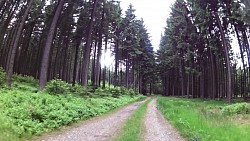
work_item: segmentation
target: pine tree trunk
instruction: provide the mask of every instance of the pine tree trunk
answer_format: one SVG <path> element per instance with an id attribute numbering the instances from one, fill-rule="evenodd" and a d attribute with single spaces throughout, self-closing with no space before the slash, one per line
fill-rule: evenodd
<path id="1" fill-rule="evenodd" d="M 111 77 L 111 70 L 109 65 L 108 77 L 108 81 L 109 87 L 110 88 L 112 83 L 111 80 L 112 82 Z M 112 70 L 113 72 L 113 67 Z M 113 82 L 113 84 L 114 84 L 114 83 Z"/>
<path id="2" fill-rule="evenodd" d="M 93 56 L 94 54 L 92 61 L 92 67 L 91 76 L 91 80 L 92 86 L 96 87 L 94 86 L 96 86 L 95 75 L 96 71 L 95 73 L 96 67 L 95 69 L 96 60 L 96 56 L 97 44 L 97 40 L 95 40 L 95 44 L 93 52 Z"/>
<path id="3" fill-rule="evenodd" d="M 81 41 L 82 40 L 78 39 L 77 39 L 76 43 L 77 41 L 75 48 L 76 46 L 74 60 L 73 75 L 73 80 L 72 85 L 74 86 L 76 82 L 77 76 L 76 77 L 77 71 L 77 66 L 78 62 L 79 50 Z"/>
<path id="4" fill-rule="evenodd" d="M 127 54 L 126 67 L 126 88 L 129 89 L 129 60 L 130 62 L 129 58 L 128 54 Z"/>
<path id="5" fill-rule="evenodd" d="M 106 72 L 107 68 L 105 64 L 103 70 L 103 81 L 102 88 L 105 89 L 106 87 Z M 104 61 L 106 59 L 107 47 L 108 41 L 107 36 L 105 40 L 105 44 L 104 57 Z"/>
<path id="6" fill-rule="evenodd" d="M 215 87 L 216 89 L 215 84 L 215 70 L 214 65 L 215 67 L 213 59 L 213 54 L 211 48 L 209 48 L 209 52 L 210 58 L 209 56 L 210 60 L 209 59 L 211 67 L 210 70 L 211 68 L 211 98 L 214 99 L 215 99 L 216 91 Z"/>
<path id="7" fill-rule="evenodd" d="M 100 76 L 101 64 L 100 62 L 102 53 L 101 50 L 102 52 L 102 39 L 104 24 L 103 26 L 104 20 L 104 11 L 103 9 L 102 15 L 100 27 L 99 32 L 98 42 L 97 57 L 96 63 L 95 78 L 95 86 L 99 87 L 100 80 Z"/>
<path id="8" fill-rule="evenodd" d="M 2 47 L 3 48 L 4 48 L 3 44 L 4 38 L 5 35 L 9 25 L 12 19 L 13 15 L 14 15 L 16 10 L 18 7 L 17 5 L 12 12 L 11 10 L 11 12 L 6 19 L 7 20 L 1 21 L 0 22 L 1 29 L 0 32 L 0 51 Z"/>
<path id="9" fill-rule="evenodd" d="M 18 28 L 17 33 L 15 37 L 14 44 L 11 51 L 10 56 L 10 58 L 8 62 L 8 67 L 7 71 L 6 76 L 7 85 L 10 86 L 11 86 L 12 80 L 13 70 L 14 66 L 14 62 L 18 46 L 19 40 L 21 36 L 22 32 L 25 22 L 26 19 L 28 15 L 28 13 L 32 5 L 33 0 L 30 0 L 28 5 L 22 18 L 20 24 Z"/>
<path id="10" fill-rule="evenodd" d="M 200 95 L 201 99 L 204 99 L 205 94 L 204 93 L 204 80 L 205 82 L 204 78 L 205 76 L 204 75 L 205 71 L 204 73 L 204 68 L 203 61 L 201 61 L 200 64 L 201 71 L 200 82 Z"/>
<path id="11" fill-rule="evenodd" d="M 88 29 L 88 33 L 87 38 L 86 45 L 84 49 L 83 61 L 84 61 L 82 68 L 82 85 L 85 87 L 87 87 L 88 78 L 88 74 L 90 58 L 91 45 L 92 39 L 92 32 L 95 16 L 95 14 L 97 6 L 98 0 L 93 0 L 93 8 L 91 13 L 91 17 Z"/>
<path id="12" fill-rule="evenodd" d="M 218 24 L 221 35 L 222 43 L 224 48 L 225 56 L 226 65 L 227 73 L 227 99 L 228 103 L 231 103 L 232 97 L 232 83 L 231 74 L 231 70 L 229 51 L 228 51 L 229 49 L 227 45 L 227 44 L 224 31 L 223 30 L 220 19 L 217 13 L 215 11 L 215 16 Z"/>
<path id="13" fill-rule="evenodd" d="M 241 43 L 239 32 L 236 26 L 237 25 L 234 25 L 236 34 L 238 41 L 238 42 L 240 49 L 241 60 L 242 62 L 243 72 L 241 73 L 243 73 L 241 85 L 241 94 L 243 95 L 243 99 L 246 95 L 246 67 L 244 57 L 244 53 L 243 49 L 244 49 L 242 45 L 242 41 Z"/>
<path id="14" fill-rule="evenodd" d="M 40 72 L 39 83 L 39 90 L 43 90 L 47 81 L 48 74 L 49 60 L 50 55 L 51 47 L 53 41 L 54 35 L 57 25 L 58 20 L 64 4 L 64 0 L 60 0 L 59 4 L 58 5 L 51 24 L 48 35 L 46 39 L 46 43 L 44 49 L 42 60 Z"/>
<path id="15" fill-rule="evenodd" d="M 115 46 L 115 63 L 114 78 L 114 85 L 115 87 L 118 86 L 118 73 L 119 59 L 118 57 L 119 53 L 118 55 L 119 43 L 119 39 L 116 39 Z M 117 31 L 116 36 L 118 36 L 118 32 Z"/>

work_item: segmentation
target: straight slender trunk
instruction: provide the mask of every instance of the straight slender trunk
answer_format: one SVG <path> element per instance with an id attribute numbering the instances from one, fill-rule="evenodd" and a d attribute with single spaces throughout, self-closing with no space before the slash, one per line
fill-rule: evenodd
<path id="1" fill-rule="evenodd" d="M 39 83 L 39 90 L 43 90 L 47 81 L 48 74 L 49 60 L 50 55 L 49 55 L 51 51 L 51 47 L 53 40 L 55 32 L 57 25 L 58 20 L 64 4 L 64 0 L 60 0 L 60 1 L 57 7 L 55 14 L 54 14 L 52 22 L 49 30 L 48 35 L 46 39 L 46 43 L 44 49 L 42 60 L 40 72 Z"/>
<path id="2" fill-rule="evenodd" d="M 109 75 L 108 79 L 109 89 L 111 86 L 111 70 L 109 65 Z M 113 72 L 113 67 L 112 70 Z"/>
<path id="3" fill-rule="evenodd" d="M 232 86 L 231 71 L 230 59 L 229 56 L 230 58 L 229 53 L 229 48 L 228 48 L 225 36 L 225 34 L 222 27 L 220 19 L 217 13 L 215 11 L 215 16 L 218 24 L 221 35 L 222 43 L 224 48 L 225 56 L 226 65 L 227 73 L 226 71 L 227 75 L 227 99 L 228 103 L 231 103 L 232 97 Z"/>
<path id="4" fill-rule="evenodd" d="M 76 43 L 77 41 L 75 48 L 76 46 L 74 60 L 73 75 L 73 80 L 72 85 L 74 86 L 76 82 L 77 78 L 77 74 L 76 76 L 77 72 L 77 66 L 78 62 L 79 50 L 81 42 L 81 39 L 77 39 Z"/>
<path id="5" fill-rule="evenodd" d="M 114 85 L 115 87 L 118 86 L 118 73 L 119 59 L 118 57 L 119 53 L 118 55 L 119 43 L 119 39 L 116 39 L 115 48 L 115 63 L 114 78 Z M 118 35 L 118 33 L 115 34 Z"/>
<path id="6" fill-rule="evenodd" d="M 7 85 L 10 86 L 11 86 L 12 80 L 13 70 L 14 66 L 14 62 L 16 54 L 18 47 L 19 40 L 21 36 L 22 32 L 25 22 L 26 19 L 28 15 L 28 13 L 31 8 L 33 0 L 30 0 L 23 16 L 21 20 L 20 24 L 18 28 L 17 33 L 15 37 L 14 44 L 11 50 L 10 56 L 10 60 L 8 62 L 8 67 L 7 71 L 6 76 Z"/>
<path id="7" fill-rule="evenodd" d="M 6 37 L 4 41 L 2 46 L 6 46 L 4 48 L 3 47 L 1 51 L 0 49 L 2 55 L 0 57 L 1 57 L 0 60 L 0 66 L 1 66 L 7 70 L 8 59 L 10 55 L 7 55 L 11 52 L 8 50 L 12 47 L 10 45 L 12 40 L 13 40 L 14 35 L 17 35 L 15 34 L 15 30 L 16 28 L 14 27 L 12 28 L 6 33 Z"/>
<path id="8" fill-rule="evenodd" d="M 98 41 L 97 57 L 96 63 L 95 78 L 95 84 L 98 88 L 100 85 L 99 86 L 100 82 L 100 76 L 101 72 L 100 74 L 101 70 L 100 72 L 101 68 L 101 63 L 100 63 L 102 52 L 101 53 L 102 49 L 102 37 L 103 33 L 104 19 L 104 11 L 103 9 L 102 15 L 100 27 Z"/>
<path id="9" fill-rule="evenodd" d="M 211 98 L 214 99 L 215 99 L 216 91 L 215 87 L 216 89 L 215 84 L 215 71 L 213 58 L 213 54 L 211 48 L 209 48 L 210 60 L 208 60 L 212 63 L 210 63 L 211 67 L 210 70 L 211 68 L 211 80 L 210 78 L 211 82 L 211 95 L 212 93 Z"/>
<path id="10" fill-rule="evenodd" d="M 94 54 L 92 61 L 92 65 L 91 80 L 92 86 L 96 87 L 94 86 L 96 86 L 95 75 L 96 75 L 95 72 L 96 74 L 95 68 L 96 70 L 95 66 L 96 62 L 96 56 L 97 44 L 97 40 L 95 40 L 95 44 L 93 52 L 93 56 Z"/>
<path id="11" fill-rule="evenodd" d="M 105 89 L 106 85 L 106 72 L 107 68 L 105 64 L 104 63 L 103 74 L 103 81 L 102 88 Z M 108 37 L 107 36 L 105 40 L 105 44 L 104 57 L 104 61 L 106 59 L 107 47 L 108 41 Z"/>
<path id="12" fill-rule="evenodd" d="M 120 78 L 119 85 L 122 86 L 123 86 L 123 76 L 122 67 L 121 65 L 120 72 Z"/>
<path id="13" fill-rule="evenodd" d="M 68 31 L 68 34 L 66 39 L 64 39 L 65 48 L 64 51 L 62 58 L 63 58 L 62 71 L 62 77 L 64 81 L 69 82 L 66 80 L 68 80 L 67 78 L 68 62 L 69 64 L 70 60 L 71 59 L 67 60 L 69 55 L 68 56 L 69 50 L 69 38 L 70 34 L 69 36 L 70 31 Z"/>
<path id="14" fill-rule="evenodd" d="M 243 96 L 244 98 L 246 95 L 246 67 L 244 57 L 244 51 L 243 51 L 244 49 L 242 45 L 242 40 L 241 42 L 239 32 L 238 30 L 236 26 L 237 25 L 234 25 L 236 34 L 237 35 L 238 43 L 240 48 L 241 62 L 242 60 L 243 73 L 241 85 L 242 89 L 241 87 L 241 93 Z"/>
<path id="15" fill-rule="evenodd" d="M 139 93 L 142 93 L 143 88 L 142 86 L 143 80 L 142 82 L 143 78 L 143 76 L 140 72 L 139 74 Z"/>
<path id="16" fill-rule="evenodd" d="M 82 72 L 82 85 L 85 87 L 87 87 L 88 78 L 88 74 L 90 58 L 91 45 L 92 39 L 92 32 L 95 16 L 95 14 L 97 6 L 98 0 L 93 0 L 93 6 L 91 14 L 91 17 L 88 29 L 88 33 L 87 38 L 86 45 L 84 49 L 83 59 L 84 63 L 83 61 Z"/>
<path id="17" fill-rule="evenodd" d="M 126 88 L 129 89 L 129 60 L 130 62 L 129 58 L 128 54 L 127 54 L 126 67 Z"/>
<path id="18" fill-rule="evenodd" d="M 204 99 L 205 94 L 204 93 L 204 81 L 205 81 L 204 77 L 206 77 L 204 75 L 205 71 L 204 73 L 204 68 L 203 61 L 201 61 L 200 64 L 201 71 L 200 80 L 200 95 L 201 99 Z"/>
<path id="19" fill-rule="evenodd" d="M 184 63 L 183 57 L 180 61 L 180 70 L 181 80 L 180 78 L 181 84 L 181 96 L 184 96 L 185 94 L 185 70 L 184 66 L 185 68 Z"/>

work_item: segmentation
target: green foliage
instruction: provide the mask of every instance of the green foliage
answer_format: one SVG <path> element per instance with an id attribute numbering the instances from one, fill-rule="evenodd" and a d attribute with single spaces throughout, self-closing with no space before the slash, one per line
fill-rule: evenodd
<path id="1" fill-rule="evenodd" d="M 97 89 L 90 87 L 85 88 L 78 84 L 75 84 L 73 87 L 72 85 L 65 82 L 60 79 L 54 79 L 50 81 L 46 84 L 45 91 L 49 93 L 49 94 L 56 95 L 60 95 L 71 94 L 78 95 L 84 97 L 102 97 L 109 96 L 111 95 L 109 91 L 110 90 L 98 88 Z"/>
<path id="2" fill-rule="evenodd" d="M 112 96 L 113 97 L 117 98 L 122 95 L 128 95 L 132 97 L 138 95 L 139 95 L 139 93 L 134 91 L 135 90 L 131 89 L 128 90 L 124 87 L 114 87 L 116 88 L 111 88 L 109 91 L 111 92 Z"/>
<path id="3" fill-rule="evenodd" d="M 71 90 L 73 90 L 69 87 L 71 87 L 70 84 L 69 84 L 65 82 L 60 79 L 54 79 L 50 81 L 47 83 L 47 84 L 45 88 L 46 92 L 48 92 L 50 94 L 55 95 L 62 94 L 66 94 Z"/>
<path id="4" fill-rule="evenodd" d="M 120 88 L 120 93 L 122 94 L 126 94 L 127 90 L 126 87 L 122 86 L 121 87 L 117 87 L 119 90 Z"/>
<path id="5" fill-rule="evenodd" d="M 1 132 L 0 139 L 2 141 L 9 141 L 18 140 L 18 132 L 17 134 L 18 130 L 17 132 L 18 127 L 13 125 L 12 126 L 12 121 L 4 115 L 3 116 L 2 111 L 0 111 L 0 134 Z"/>
<path id="6" fill-rule="evenodd" d="M 120 87 L 114 87 L 116 88 L 111 88 L 110 91 L 112 95 L 112 97 L 117 98 L 121 95 L 122 95 L 122 92 Z"/>
<path id="7" fill-rule="evenodd" d="M 136 93 L 133 89 L 129 89 L 128 91 L 128 95 L 130 95 L 132 97 L 136 95 Z"/>
<path id="8" fill-rule="evenodd" d="M 5 82 L 5 77 L 6 73 L 3 68 L 0 67 L 0 87 L 4 86 Z"/>
<path id="9" fill-rule="evenodd" d="M 84 89 L 79 85 L 72 86 L 60 80 L 52 80 L 47 86 L 45 91 L 39 92 L 32 92 L 37 89 L 31 86 L 26 83 L 15 82 L 13 87 L 9 88 L 4 86 L 0 91 L 0 129 L 1 135 L 0 140 L 19 140 L 26 136 L 32 135 L 34 134 L 38 135 L 45 132 L 67 125 L 71 123 L 97 116 L 112 110 L 119 107 L 135 101 L 141 100 L 145 97 L 139 94 L 135 97 L 131 97 L 127 95 L 120 95 L 119 99 L 117 98 L 110 97 L 111 94 L 105 90 L 97 89 L 95 93 L 106 92 L 105 96 L 103 96 L 92 98 L 82 97 L 82 95 L 86 96 L 87 92 L 90 95 L 96 95 L 91 93 L 89 89 Z M 5 124 L 1 123 L 6 120 Z M 46 93 L 50 91 L 50 94 Z"/>
<path id="10" fill-rule="evenodd" d="M 229 105 L 222 108 L 222 112 L 225 114 L 233 115 L 236 114 L 250 114 L 250 104 L 246 103 L 238 103 L 230 105 Z"/>
<path id="11" fill-rule="evenodd" d="M 38 79 L 37 81 L 34 77 L 25 75 L 18 74 L 14 74 L 13 76 L 13 80 L 16 82 L 26 83 L 31 84 L 34 86 L 36 86 L 37 82 L 38 84 Z"/>
<path id="12" fill-rule="evenodd" d="M 238 118 L 234 119 L 234 117 L 223 114 L 222 115 L 221 108 L 229 106 L 222 101 L 204 101 L 197 99 L 174 98 L 164 97 L 158 97 L 157 101 L 158 109 L 163 113 L 164 117 L 168 119 L 176 128 L 178 128 L 182 135 L 182 136 L 186 137 L 190 140 L 199 141 L 212 141 L 217 140 L 230 141 L 234 140 L 241 141 L 250 140 L 250 135 L 248 131 L 250 131 L 249 123 L 249 119 L 245 121 L 245 124 L 238 124 L 237 122 Z"/>
<path id="13" fill-rule="evenodd" d="M 69 94 L 73 94 L 85 97 L 107 97 L 111 96 L 115 98 L 118 98 L 123 95 L 128 95 L 132 97 L 133 97 L 140 94 L 132 89 L 127 90 L 125 87 L 106 88 L 104 89 L 100 88 L 96 88 L 96 89 L 91 87 L 83 88 L 81 85 L 77 84 L 73 86 L 59 79 L 54 79 L 50 81 L 49 81 L 46 86 L 45 89 L 46 92 L 50 94 L 55 95 L 61 94 L 62 95 Z"/>
<path id="14" fill-rule="evenodd" d="M 95 90 L 94 94 L 98 97 L 101 97 L 112 96 L 112 95 L 108 89 L 103 89 L 99 87 L 100 88 L 95 89 Z"/>

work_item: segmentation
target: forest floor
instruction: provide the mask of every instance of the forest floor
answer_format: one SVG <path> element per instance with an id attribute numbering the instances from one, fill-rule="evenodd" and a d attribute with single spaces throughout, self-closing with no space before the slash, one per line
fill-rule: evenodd
<path id="1" fill-rule="evenodd" d="M 137 102 L 124 107 L 119 110 L 109 114 L 88 120 L 74 126 L 64 129 L 50 133 L 44 136 L 34 138 L 31 140 L 42 141 L 105 141 L 112 140 L 115 136 L 119 134 L 123 126 L 128 119 L 140 105 L 146 101 L 146 100 Z M 178 133 L 163 117 L 158 110 L 156 104 L 156 98 L 154 98 L 149 104 L 147 108 L 147 112 L 144 119 L 144 125 L 145 129 L 143 135 L 144 140 L 149 141 L 185 141 Z"/>

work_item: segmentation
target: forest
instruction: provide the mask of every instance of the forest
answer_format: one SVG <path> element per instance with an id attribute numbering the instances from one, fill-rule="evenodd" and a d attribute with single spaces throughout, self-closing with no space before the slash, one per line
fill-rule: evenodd
<path id="1" fill-rule="evenodd" d="M 44 133 L 75 122 L 98 116 L 134 102 L 148 99 L 145 97 L 153 94 L 158 95 L 190 99 L 194 103 L 193 99 L 223 101 L 228 104 L 240 102 L 244 102 L 239 112 L 227 111 L 237 114 L 250 114 L 250 107 L 249 102 L 250 96 L 250 0 L 176 0 L 171 7 L 170 16 L 161 18 L 166 19 L 166 25 L 163 29 L 158 49 L 151 44 L 151 36 L 143 19 L 135 15 L 136 8 L 131 4 L 126 9 L 122 9 L 120 5 L 122 1 L 106 0 L 0 0 L 0 7 L 0 124 L 9 119 L 0 127 L 0 131 L 7 133 L 0 140 L 17 140 Z M 164 97 L 156 100 L 160 108 L 164 106 Z M 217 108 L 223 108 L 223 104 L 215 104 Z M 146 106 L 152 98 L 142 108 L 146 113 Z M 181 133 L 188 138 L 189 134 Z M 113 62 L 107 62 L 112 58 Z"/>
<path id="2" fill-rule="evenodd" d="M 189 0 L 187 1 L 177 0 L 175 4 L 173 5 L 171 15 L 167 20 L 167 25 L 166 27 L 160 43 L 160 48 L 157 53 L 158 54 L 159 70 L 163 86 L 163 91 L 164 95 L 186 96 L 196 98 L 208 98 L 212 99 L 219 98 L 226 98 L 229 103 L 231 102 L 233 98 L 244 98 L 246 101 L 249 97 L 250 87 L 250 70 L 249 65 L 250 61 L 249 38 L 249 29 L 250 15 L 249 11 L 250 5 L 249 1 L 219 0 Z"/>
<path id="3" fill-rule="evenodd" d="M 58 1 L 33 0 L 29 1 L 1 1 L 1 65 L 6 71 L 6 77 L 7 85 L 11 87 L 12 81 L 12 76 L 14 72 L 19 74 L 26 75 L 39 79 L 39 90 L 44 89 L 46 82 L 52 79 L 57 78 L 67 82 L 75 84 L 78 83 L 85 87 L 89 84 L 94 87 L 99 87 L 102 79 L 102 85 L 104 88 L 107 82 L 116 86 L 124 86 L 127 88 L 139 88 L 141 93 L 144 87 L 148 82 L 142 80 L 147 80 L 151 71 L 148 67 L 154 65 L 154 54 L 147 30 L 142 19 L 136 19 L 132 5 L 128 8 L 124 17 L 121 16 L 121 7 L 119 7 L 119 2 L 113 1 L 63 1 Z M 111 68 L 100 63 L 102 54 L 106 55 L 107 50 L 111 50 L 115 57 L 114 66 Z"/>

